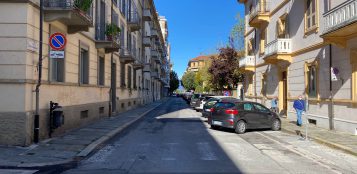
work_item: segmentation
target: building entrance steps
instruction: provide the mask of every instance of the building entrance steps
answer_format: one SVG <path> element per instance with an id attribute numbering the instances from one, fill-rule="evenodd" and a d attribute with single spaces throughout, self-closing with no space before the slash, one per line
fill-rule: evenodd
<path id="1" fill-rule="evenodd" d="M 23 168 L 40 167 L 58 165 L 69 163 L 87 156 L 101 145 L 144 116 L 151 111 L 158 107 L 167 100 L 167 98 L 135 109 L 133 109 L 113 116 L 98 120 L 93 123 L 67 133 L 61 136 L 45 140 L 37 144 L 27 147 L 0 146 L 0 168 L 12 168 L 16 167 Z"/>
<path id="2" fill-rule="evenodd" d="M 308 139 L 314 140 L 315 141 L 333 148 L 338 149 L 350 154 L 357 156 L 357 136 L 346 133 L 320 128 L 312 124 L 308 124 Z M 281 118 L 282 122 L 282 131 L 283 131 L 301 136 L 304 138 L 306 133 L 306 124 L 303 124 L 302 128 L 296 125 L 296 121 L 291 121 L 285 118 Z"/>

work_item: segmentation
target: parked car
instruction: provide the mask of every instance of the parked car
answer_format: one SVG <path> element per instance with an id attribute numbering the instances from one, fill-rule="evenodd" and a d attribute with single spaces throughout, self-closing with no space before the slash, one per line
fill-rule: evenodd
<path id="1" fill-rule="evenodd" d="M 190 105 L 193 109 L 194 108 L 197 106 L 199 106 L 199 105 L 202 99 L 203 101 L 204 97 L 209 96 L 208 94 L 193 94 L 190 101 Z"/>
<path id="2" fill-rule="evenodd" d="M 196 103 L 193 107 L 196 109 L 194 110 L 201 112 L 203 109 L 204 104 L 210 99 L 214 96 L 211 95 L 206 95 L 208 96 L 202 96 Z"/>
<path id="3" fill-rule="evenodd" d="M 233 100 L 239 100 L 237 99 L 232 97 L 226 96 L 210 96 L 212 97 L 205 102 L 201 111 L 203 117 L 206 117 L 211 114 L 211 108 L 218 102 Z"/>
<path id="4" fill-rule="evenodd" d="M 211 126 L 211 128 L 215 129 L 219 127 L 222 127 L 234 129 L 236 133 L 240 134 L 245 133 L 247 129 L 251 129 L 270 128 L 275 131 L 282 129 L 281 128 L 281 121 L 278 115 L 259 103 L 254 102 L 242 101 L 232 101 L 228 102 L 222 101 L 224 102 L 217 102 L 211 109 L 211 113 L 208 117 L 208 122 Z"/>

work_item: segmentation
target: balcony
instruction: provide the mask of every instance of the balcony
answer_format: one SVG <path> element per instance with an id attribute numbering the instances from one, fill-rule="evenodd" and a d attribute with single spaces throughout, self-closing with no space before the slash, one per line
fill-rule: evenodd
<path id="1" fill-rule="evenodd" d="M 149 63 L 145 63 L 147 64 L 144 64 L 143 71 L 144 72 L 151 72 L 151 65 Z"/>
<path id="2" fill-rule="evenodd" d="M 152 19 L 152 15 L 150 9 L 144 9 L 143 14 L 143 20 L 146 21 L 151 21 Z"/>
<path id="3" fill-rule="evenodd" d="M 137 11 L 133 11 L 129 13 L 127 17 L 127 24 L 131 32 L 133 32 L 137 31 L 141 29 L 141 24 L 140 19 L 138 15 Z"/>
<path id="4" fill-rule="evenodd" d="M 249 25 L 252 27 L 257 28 L 261 28 L 261 26 L 266 25 L 269 23 L 270 17 L 270 12 L 269 3 L 263 0 L 260 0 L 252 9 L 249 16 Z"/>
<path id="5" fill-rule="evenodd" d="M 321 36 L 326 42 L 338 45 L 339 46 L 345 48 L 346 46 L 346 41 L 351 38 L 355 36 L 357 33 L 357 0 L 348 0 L 343 3 L 337 6 L 324 14 L 323 15 L 324 24 L 323 33 Z"/>
<path id="6" fill-rule="evenodd" d="M 96 29 L 96 38 L 95 45 L 97 49 L 104 49 L 106 54 L 107 53 L 118 52 L 120 48 L 120 33 L 116 33 L 112 36 L 113 35 L 107 35 L 105 34 L 109 27 L 116 27 L 116 26 L 111 24 L 107 24 L 105 28 L 102 28 L 100 27 Z"/>
<path id="7" fill-rule="evenodd" d="M 151 37 L 158 37 L 158 33 L 156 29 L 152 28 L 151 31 Z"/>
<path id="8" fill-rule="evenodd" d="M 154 49 L 151 49 L 151 54 L 152 58 L 158 58 L 159 56 L 158 51 Z"/>
<path id="9" fill-rule="evenodd" d="M 120 50 L 120 61 L 126 64 L 129 63 L 131 63 L 135 61 L 135 53 L 134 51 L 127 47 L 125 47 L 123 46 Z"/>
<path id="10" fill-rule="evenodd" d="M 263 57 L 265 62 L 272 64 L 275 64 L 280 62 L 284 62 L 290 64 L 292 60 L 291 56 L 292 48 L 292 43 L 291 39 L 278 39 L 270 43 L 265 46 L 265 53 Z"/>
<path id="11" fill-rule="evenodd" d="M 93 8 L 91 4 L 88 4 L 92 1 L 88 0 L 85 0 L 80 3 L 76 3 L 80 1 L 70 0 L 65 1 L 61 0 L 44 0 L 44 20 L 47 22 L 59 21 L 67 25 L 67 33 L 72 34 L 81 31 L 89 31 L 89 27 L 93 27 Z"/>
<path id="12" fill-rule="evenodd" d="M 156 79 L 160 79 L 159 78 L 158 72 L 154 71 L 151 72 L 151 77 Z"/>
<path id="13" fill-rule="evenodd" d="M 248 56 L 241 58 L 239 61 L 239 68 L 240 70 L 245 71 L 254 72 L 255 70 L 255 57 L 253 56 Z"/>
<path id="14" fill-rule="evenodd" d="M 143 46 L 146 47 L 151 47 L 151 38 L 148 36 L 144 36 L 143 39 Z"/>
<path id="15" fill-rule="evenodd" d="M 136 61 L 136 62 L 132 64 L 134 70 L 144 69 L 142 68 L 144 68 L 144 64 L 140 62 Z"/>

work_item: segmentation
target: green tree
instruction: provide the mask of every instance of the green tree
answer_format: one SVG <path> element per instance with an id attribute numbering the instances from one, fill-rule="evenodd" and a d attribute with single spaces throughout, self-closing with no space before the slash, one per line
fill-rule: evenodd
<path id="1" fill-rule="evenodd" d="M 183 75 L 182 79 L 182 83 L 183 87 L 187 90 L 195 90 L 195 73 L 193 72 L 187 72 Z"/>
<path id="2" fill-rule="evenodd" d="M 178 89 L 179 85 L 179 80 L 176 72 L 175 71 L 171 71 L 170 74 L 170 85 L 169 92 L 171 93 Z"/>
<path id="3" fill-rule="evenodd" d="M 244 42 L 245 26 L 245 22 L 244 17 L 241 17 L 239 13 L 236 16 L 236 22 L 232 29 L 231 28 L 230 38 L 232 39 L 233 43 L 233 48 L 235 48 L 237 50 L 244 50 Z"/>
<path id="4" fill-rule="evenodd" d="M 205 62 L 205 66 L 201 67 L 197 73 L 196 72 L 195 81 L 196 91 L 199 92 L 210 92 L 212 87 L 211 82 L 211 75 L 208 71 L 211 65 L 212 60 L 209 60 Z M 211 59 L 213 59 L 212 57 Z"/>

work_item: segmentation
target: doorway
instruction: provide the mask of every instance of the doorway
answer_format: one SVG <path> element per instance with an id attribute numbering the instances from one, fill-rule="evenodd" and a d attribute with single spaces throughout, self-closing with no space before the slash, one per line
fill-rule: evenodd
<path id="1" fill-rule="evenodd" d="M 283 116 L 287 116 L 287 102 L 288 104 L 287 97 L 288 97 L 287 92 L 287 84 L 288 86 L 287 77 L 287 71 L 282 71 L 280 75 L 279 90 L 279 105 L 280 115 Z"/>

